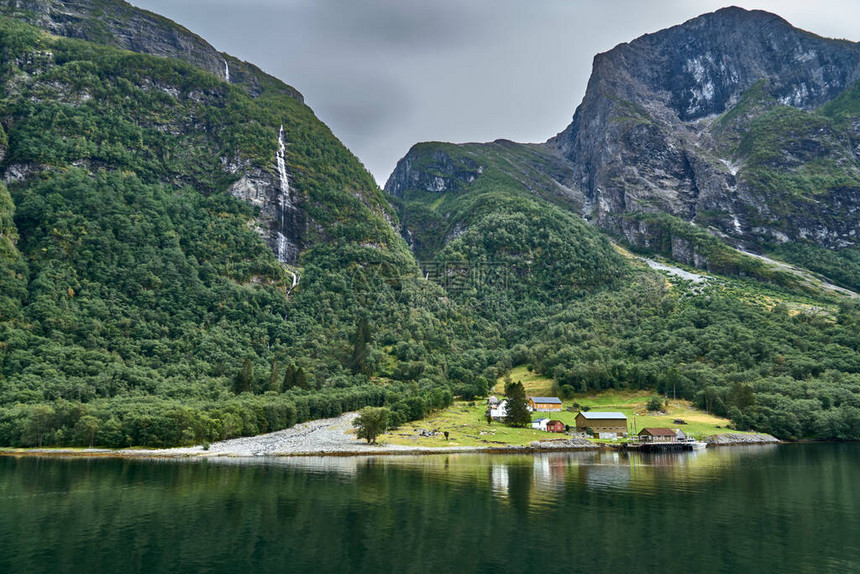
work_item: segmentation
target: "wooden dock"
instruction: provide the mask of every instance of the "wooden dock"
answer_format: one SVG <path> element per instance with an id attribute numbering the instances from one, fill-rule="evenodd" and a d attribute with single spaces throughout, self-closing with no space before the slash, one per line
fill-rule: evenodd
<path id="1" fill-rule="evenodd" d="M 641 452 L 670 452 L 689 451 L 694 450 L 693 445 L 683 442 L 645 442 L 641 443 L 624 443 L 616 446 L 620 449 L 618 450 L 627 451 L 633 450 Z"/>

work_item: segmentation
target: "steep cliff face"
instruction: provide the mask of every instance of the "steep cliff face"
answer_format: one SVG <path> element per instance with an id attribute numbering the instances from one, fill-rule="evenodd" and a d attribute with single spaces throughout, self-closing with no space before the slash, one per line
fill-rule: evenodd
<path id="1" fill-rule="evenodd" d="M 112 46 L 138 53 L 182 60 L 230 82 L 245 87 L 252 96 L 259 96 L 267 87 L 276 89 L 282 93 L 303 101 L 303 97 L 298 91 L 271 78 L 254 66 L 218 51 L 205 40 L 167 18 L 132 6 L 122 0 L 0 0 L 0 15 L 9 16 L 42 28 L 56 35 Z"/>
<path id="2" fill-rule="evenodd" d="M 253 225 L 280 262 L 296 264 L 303 250 L 321 244 L 329 246 L 341 241 L 402 249 L 392 228 L 393 213 L 367 171 L 303 102 L 298 91 L 251 66 L 219 52 L 202 39 L 167 19 L 135 8 L 119 0 L 37 0 L 33 2 L 0 1 L 0 14 L 14 14 L 14 21 L 33 23 L 61 38 L 32 36 L 30 31 L 10 27 L 0 40 L 8 45 L 9 65 L 0 75 L 7 99 L 0 109 L 0 123 L 11 133 L 0 132 L 0 175 L 7 184 L 26 185 L 39 175 L 71 165 L 91 171 L 124 168 L 148 180 L 177 186 L 188 185 L 207 195 L 225 190 L 259 208 Z M 95 48 L 91 41 L 141 54 Z M 359 217 L 347 221 L 343 211 L 345 204 Z M 30 45 L 18 46 L 19 37 L 28 36 Z M 30 107 L 18 104 L 29 99 Z"/>
<path id="3" fill-rule="evenodd" d="M 832 248 L 853 244 L 860 230 L 855 214 L 858 204 L 858 165 L 853 133 L 816 113 L 819 107 L 833 100 L 860 79 L 860 47 L 852 43 L 821 38 L 793 27 L 779 17 L 764 12 L 727 8 L 621 45 L 596 57 L 587 92 L 569 127 L 548 142 L 572 162 L 575 182 L 587 199 L 584 215 L 610 231 L 622 233 L 629 212 L 665 212 L 715 229 L 738 242 L 781 241 L 807 239 Z M 812 170 L 825 177 L 803 184 Z M 777 182 L 774 173 L 790 176 Z"/>

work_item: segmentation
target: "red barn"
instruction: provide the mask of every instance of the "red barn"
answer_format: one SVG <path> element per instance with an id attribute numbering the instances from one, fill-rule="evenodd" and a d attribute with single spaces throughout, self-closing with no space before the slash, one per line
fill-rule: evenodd
<path id="1" fill-rule="evenodd" d="M 551 420 L 547 423 L 546 428 L 547 432 L 563 433 L 565 429 L 564 423 L 558 420 Z"/>

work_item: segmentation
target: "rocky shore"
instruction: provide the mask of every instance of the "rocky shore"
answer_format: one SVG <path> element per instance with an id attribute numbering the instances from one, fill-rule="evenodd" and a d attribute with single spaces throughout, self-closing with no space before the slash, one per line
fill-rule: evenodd
<path id="1" fill-rule="evenodd" d="M 763 444 L 775 444 L 781 442 L 770 434 L 751 434 L 724 433 L 707 437 L 702 440 L 710 446 L 746 445 Z"/>
<path id="2" fill-rule="evenodd" d="M 597 450 L 605 447 L 581 438 L 552 439 L 543 441 L 535 441 L 526 445 L 502 445 L 459 447 L 428 447 L 385 444 L 371 445 L 356 438 L 352 424 L 358 413 L 352 412 L 333 418 L 305 422 L 284 430 L 257 436 L 239 438 L 217 442 L 210 445 L 164 449 L 82 449 L 78 448 L 56 449 L 14 449 L 0 450 L 1 455 L 101 456 L 131 458 L 197 458 L 232 457 L 344 456 L 401 455 L 436 454 L 471 452 L 500 453 L 529 453 L 571 450 Z M 780 443 L 778 439 L 766 434 L 748 435 L 744 434 L 724 433 L 702 439 L 712 446 Z"/>
<path id="3" fill-rule="evenodd" d="M 527 445 L 459 447 L 427 447 L 384 444 L 370 445 L 356 438 L 352 424 L 358 413 L 352 412 L 333 418 L 305 422 L 284 430 L 252 437 L 244 437 L 213 443 L 207 447 L 201 446 L 161 449 L 17 449 L 0 451 L 0 454 L 17 455 L 94 456 L 109 456 L 129 458 L 175 458 L 333 456 L 404 455 L 473 452 L 502 453 L 507 452 L 536 452 L 552 450 L 574 450 L 597 449 L 601 447 L 583 439 L 576 438 L 557 440 L 535 441 Z"/>

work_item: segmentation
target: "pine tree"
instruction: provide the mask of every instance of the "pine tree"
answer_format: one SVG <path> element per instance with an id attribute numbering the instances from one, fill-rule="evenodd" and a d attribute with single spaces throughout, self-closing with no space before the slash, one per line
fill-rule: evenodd
<path id="1" fill-rule="evenodd" d="M 286 368 L 283 380 L 282 389 L 282 393 L 296 386 L 296 369 L 294 365 L 290 364 Z"/>
<path id="2" fill-rule="evenodd" d="M 273 358 L 270 374 L 269 382 L 267 390 L 276 392 L 280 391 L 279 386 L 280 381 L 279 378 L 279 366 L 277 358 Z"/>
<path id="3" fill-rule="evenodd" d="M 518 381 L 516 382 L 505 383 L 505 393 L 507 397 L 512 398 L 520 398 L 525 400 L 526 396 L 524 385 Z"/>
<path id="4" fill-rule="evenodd" d="M 517 396 L 507 400 L 505 422 L 506 424 L 514 426 L 523 426 L 529 424 L 531 421 L 531 416 L 528 410 L 528 404 L 525 399 L 525 398 Z"/>
<path id="5" fill-rule="evenodd" d="M 354 344 L 349 366 L 354 374 L 368 374 L 367 358 L 368 350 L 368 344 L 370 340 L 370 330 L 368 321 L 365 316 L 361 316 L 359 320 L 356 333 L 354 337 Z"/>
<path id="6" fill-rule="evenodd" d="M 306 376 L 304 370 L 301 368 L 299 368 L 295 376 L 295 386 L 305 390 L 309 388 Z"/>

